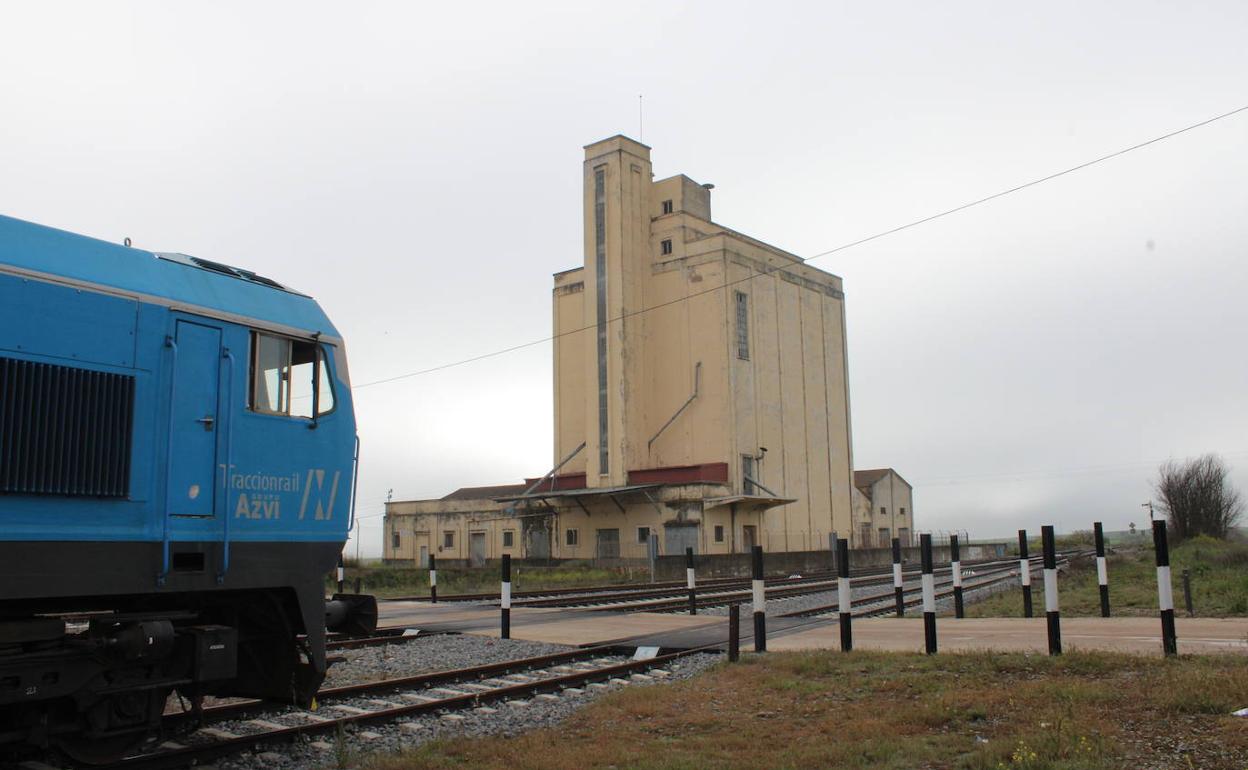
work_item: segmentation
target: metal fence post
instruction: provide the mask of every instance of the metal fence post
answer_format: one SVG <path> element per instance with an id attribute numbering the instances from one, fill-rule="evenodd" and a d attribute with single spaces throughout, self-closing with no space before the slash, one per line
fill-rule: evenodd
<path id="1" fill-rule="evenodd" d="M 1054 527 L 1046 524 L 1042 529 L 1042 538 L 1045 598 L 1049 653 L 1051 655 L 1061 655 L 1060 615 L 1056 568 Z"/>
<path id="2" fill-rule="evenodd" d="M 955 610 L 955 618 L 964 618 L 964 610 L 962 576 L 961 572 L 959 538 L 957 534 L 950 534 L 951 572 Z"/>
<path id="3" fill-rule="evenodd" d="M 838 571 L 838 606 L 841 648 L 845 652 L 852 651 L 852 590 L 850 580 L 850 573 L 848 540 L 839 538 L 837 551 Z"/>
<path id="4" fill-rule="evenodd" d="M 925 645 L 926 654 L 937 653 L 936 616 L 932 553 L 932 539 L 930 533 L 920 534 L 921 561 L 922 571 L 921 579 Z"/>
<path id="5" fill-rule="evenodd" d="M 1106 557 L 1102 522 L 1094 522 L 1094 530 L 1098 583 L 1100 597 L 1101 617 L 1110 617 L 1110 607 Z"/>
<path id="6" fill-rule="evenodd" d="M 693 547 L 686 547 L 685 551 L 686 557 L 686 568 L 689 608 L 689 615 L 696 615 L 696 586 L 695 565 L 693 551 Z"/>
<path id="7" fill-rule="evenodd" d="M 892 538 L 892 545 L 893 569 L 893 583 L 894 587 L 896 616 L 900 618 L 904 617 L 903 584 L 901 557 L 901 543 L 899 538 Z"/>
<path id="8" fill-rule="evenodd" d="M 505 553 L 502 557 L 501 608 L 501 626 L 500 639 L 510 639 L 511 582 L 511 556 Z"/>
<path id="9" fill-rule="evenodd" d="M 1160 615 L 1162 630 L 1163 651 L 1166 656 L 1177 655 L 1177 636 L 1175 627 L 1170 564 L 1166 524 L 1165 520 L 1153 520 L 1153 528 Z"/>
<path id="10" fill-rule="evenodd" d="M 437 603 L 437 579 L 436 556 L 431 553 L 428 557 L 429 578 L 430 586 L 430 597 L 431 603 Z"/>
<path id="11" fill-rule="evenodd" d="M 1021 528 L 1018 533 L 1019 543 L 1019 554 L 1020 576 L 1023 598 L 1023 615 L 1027 618 L 1033 617 L 1033 607 L 1031 585 L 1031 571 L 1026 530 Z"/>
<path id="12" fill-rule="evenodd" d="M 729 627 L 728 658 L 730 662 L 735 662 L 739 660 L 740 635 L 740 611 L 739 604 L 734 602 L 729 607 Z"/>
<path id="13" fill-rule="evenodd" d="M 752 566 L 753 570 L 752 589 L 754 636 L 754 647 L 756 652 L 766 652 L 765 585 L 763 563 L 763 548 L 759 545 L 754 545 L 752 551 Z"/>

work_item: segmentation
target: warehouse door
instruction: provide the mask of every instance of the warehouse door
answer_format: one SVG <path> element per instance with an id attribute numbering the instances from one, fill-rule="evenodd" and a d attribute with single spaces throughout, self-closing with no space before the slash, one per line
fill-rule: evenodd
<path id="1" fill-rule="evenodd" d="M 617 559 L 620 555 L 619 529 L 599 529 L 596 531 L 597 537 L 597 546 L 596 550 L 597 558 L 604 559 Z"/>
<path id="2" fill-rule="evenodd" d="M 171 345 L 173 364 L 169 473 L 165 507 L 170 515 L 208 517 L 215 515 L 215 499 L 219 422 L 218 403 L 221 354 L 221 329 L 185 320 L 177 320 L 174 340 L 177 346 Z"/>
<path id="3" fill-rule="evenodd" d="M 534 527 L 526 531 L 526 557 L 530 559 L 539 559 L 544 560 L 550 558 L 550 531 L 544 527 Z"/>
<path id="4" fill-rule="evenodd" d="M 687 548 L 692 548 L 694 553 L 698 553 L 698 535 L 699 531 L 697 523 L 678 526 L 669 525 L 665 526 L 665 552 L 669 554 L 684 554 Z"/>
<path id="5" fill-rule="evenodd" d="M 486 560 L 486 533 L 482 532 L 472 532 L 470 535 L 470 551 L 469 555 L 470 563 L 469 567 L 484 567 Z"/>

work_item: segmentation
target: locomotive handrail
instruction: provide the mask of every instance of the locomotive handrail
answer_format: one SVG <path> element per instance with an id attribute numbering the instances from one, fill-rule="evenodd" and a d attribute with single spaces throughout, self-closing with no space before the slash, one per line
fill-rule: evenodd
<path id="1" fill-rule="evenodd" d="M 234 422 L 234 415 L 231 409 L 235 367 L 235 357 L 229 348 L 222 348 L 222 355 L 229 363 L 226 388 L 225 408 L 226 416 L 225 449 L 227 475 L 232 465 L 232 433 Z M 230 563 L 230 519 L 228 497 L 228 474 L 223 505 L 223 529 L 222 562 L 221 570 L 217 577 L 217 583 L 222 584 L 229 569 Z"/>
<path id="2" fill-rule="evenodd" d="M 355 435 L 355 450 L 353 460 L 353 475 L 349 517 L 348 534 L 352 531 L 355 525 L 355 510 L 358 487 L 358 475 L 360 451 L 361 442 L 358 433 Z"/>
<path id="3" fill-rule="evenodd" d="M 176 397 L 177 367 L 178 347 L 173 335 L 166 335 L 166 347 L 171 348 L 170 413 L 168 432 L 165 484 L 162 543 L 162 568 L 157 577 L 157 587 L 164 587 L 170 568 L 170 545 L 169 522 L 171 507 L 170 499 L 173 461 L 173 446 L 174 428 L 173 411 L 177 402 Z"/>

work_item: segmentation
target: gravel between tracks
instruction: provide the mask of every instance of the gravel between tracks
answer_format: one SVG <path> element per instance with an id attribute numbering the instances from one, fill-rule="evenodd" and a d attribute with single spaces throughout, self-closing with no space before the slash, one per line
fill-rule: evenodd
<path id="1" fill-rule="evenodd" d="M 496 702 L 489 705 L 493 711 L 460 710 L 452 712 L 463 719 L 452 720 L 433 714 L 393 723 L 365 726 L 347 731 L 339 736 L 331 734 L 312 737 L 293 744 L 269 747 L 254 753 L 240 755 L 219 761 L 216 766 L 222 770 L 299 770 L 340 766 L 357 767 L 367 754 L 390 753 L 414 748 L 430 740 L 460 736 L 513 735 L 557 724 L 598 696 L 621 688 L 650 686 L 692 677 L 721 659 L 721 655 L 701 654 L 673 661 L 664 667 L 672 676 L 649 683 L 608 686 L 602 689 L 588 687 L 579 694 L 564 694 L 555 699 L 531 698 L 519 706 Z"/>
<path id="2" fill-rule="evenodd" d="M 517 640 L 504 640 L 464 634 L 440 634 L 405 642 L 362 648 L 330 651 L 331 657 L 345 657 L 346 661 L 331 666 L 324 687 L 332 687 L 486 664 L 551 654 L 573 649 L 568 646 Z"/>

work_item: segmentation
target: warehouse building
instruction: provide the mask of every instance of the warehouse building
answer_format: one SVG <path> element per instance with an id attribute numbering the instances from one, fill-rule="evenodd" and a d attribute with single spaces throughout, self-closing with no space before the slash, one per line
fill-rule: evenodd
<path id="1" fill-rule="evenodd" d="M 876 520 L 859 521 L 863 497 L 874 507 L 875 488 L 861 492 L 853 475 L 846 361 L 844 296 L 841 279 L 804 263 L 799 257 L 713 222 L 710 186 L 680 175 L 654 181 L 649 147 L 620 135 L 586 146 L 583 170 L 584 257 L 581 265 L 554 275 L 554 450 L 549 473 L 511 485 L 461 489 L 439 499 L 387 503 L 384 551 L 387 560 L 426 562 L 428 557 L 478 564 L 506 553 L 529 559 L 638 559 L 657 552 L 739 553 L 758 543 L 770 551 L 812 551 L 826 548 L 832 532 L 853 538 L 856 547 L 876 544 Z"/>

